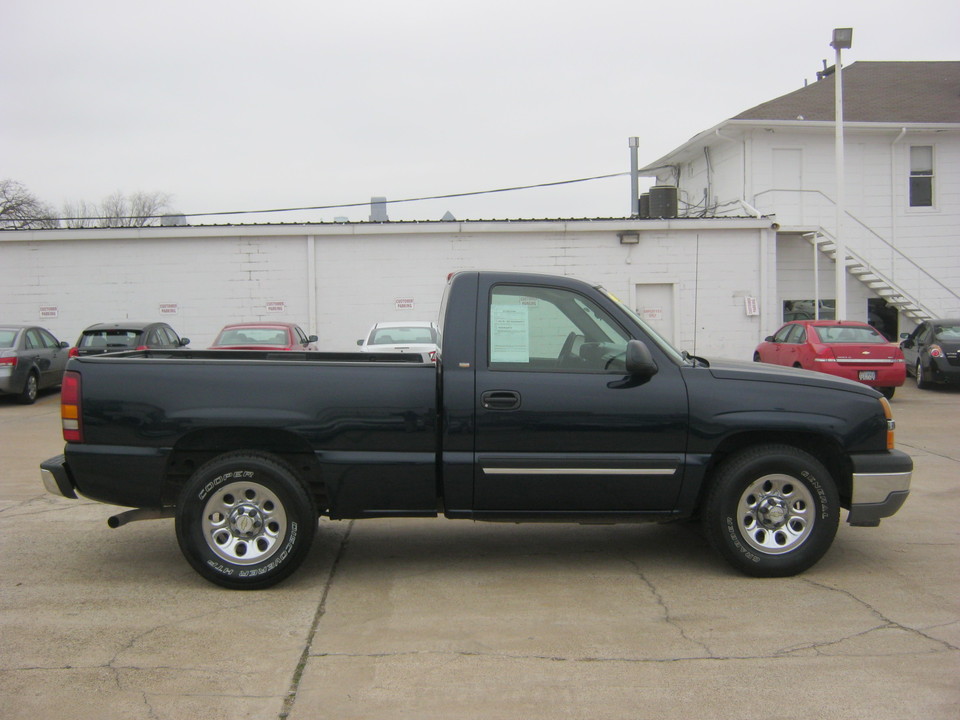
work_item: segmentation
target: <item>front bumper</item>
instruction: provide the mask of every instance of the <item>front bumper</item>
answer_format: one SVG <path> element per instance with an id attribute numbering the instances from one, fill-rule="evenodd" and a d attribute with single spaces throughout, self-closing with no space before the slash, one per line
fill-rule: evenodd
<path id="1" fill-rule="evenodd" d="M 852 525 L 877 526 L 882 518 L 892 516 L 900 509 L 908 496 L 913 467 L 912 457 L 896 449 L 883 453 L 876 453 L 853 456 L 852 496 L 847 522 Z"/>
<path id="2" fill-rule="evenodd" d="M 41 478 L 46 490 L 52 494 L 73 499 L 77 498 L 75 487 L 67 466 L 64 455 L 59 455 L 44 461 L 40 466 Z"/>

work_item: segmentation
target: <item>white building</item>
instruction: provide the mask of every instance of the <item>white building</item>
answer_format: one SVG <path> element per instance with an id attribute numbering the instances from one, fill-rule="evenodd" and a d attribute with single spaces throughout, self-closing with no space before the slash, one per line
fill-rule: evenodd
<path id="1" fill-rule="evenodd" d="M 886 301 L 900 312 L 900 330 L 911 330 L 913 319 L 960 314 L 960 114 L 960 62 L 857 62 L 842 70 L 844 133 L 844 197 L 841 225 L 847 252 L 847 318 L 878 320 Z M 779 224 L 776 279 L 768 288 L 781 304 L 817 298 L 832 306 L 835 292 L 833 241 L 837 234 L 835 138 L 835 72 L 830 67 L 816 83 L 746 111 L 706 131 L 640 171 L 655 176 L 658 185 L 678 185 L 681 214 L 694 217 L 742 214 L 746 208 L 774 217 Z M 767 316 L 767 329 L 774 330 L 779 317 Z M 812 251 L 811 239 L 817 242 L 822 252 Z M 896 316 L 887 316 L 887 332 Z"/>

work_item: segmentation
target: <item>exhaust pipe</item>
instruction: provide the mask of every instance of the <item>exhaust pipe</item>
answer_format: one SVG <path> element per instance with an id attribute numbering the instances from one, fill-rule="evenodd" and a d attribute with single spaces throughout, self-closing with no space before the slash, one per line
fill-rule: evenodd
<path id="1" fill-rule="evenodd" d="M 175 508 L 152 509 L 137 508 L 109 517 L 107 523 L 110 528 L 117 528 L 130 522 L 135 521 L 155 519 L 171 518 L 175 516 Z"/>

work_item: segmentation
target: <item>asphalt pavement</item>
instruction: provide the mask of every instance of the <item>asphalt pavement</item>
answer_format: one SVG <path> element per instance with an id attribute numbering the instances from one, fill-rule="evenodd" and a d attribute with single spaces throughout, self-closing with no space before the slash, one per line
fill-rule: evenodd
<path id="1" fill-rule="evenodd" d="M 58 393 L 45 393 L 34 406 L 20 406 L 0 397 L 0 719 L 66 718 L 108 720 L 392 718 L 615 719 L 782 719 L 957 720 L 960 711 L 960 390 L 903 387 L 893 399 L 898 445 L 916 461 L 912 492 L 903 510 L 876 528 L 841 527 L 831 550 L 817 566 L 795 578 L 761 580 L 739 575 L 714 556 L 701 536 L 686 524 L 593 526 L 484 524 L 440 519 L 322 521 L 313 552 L 293 577 L 268 591 L 238 592 L 217 588 L 196 575 L 179 553 L 172 520 L 146 520 L 110 530 L 105 521 L 117 508 L 48 495 L 40 482 L 38 463 L 61 452 Z"/>

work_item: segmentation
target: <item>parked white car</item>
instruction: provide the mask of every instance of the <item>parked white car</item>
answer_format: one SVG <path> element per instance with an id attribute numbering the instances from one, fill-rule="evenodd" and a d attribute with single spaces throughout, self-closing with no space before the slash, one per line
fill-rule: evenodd
<path id="1" fill-rule="evenodd" d="M 357 341 L 361 352 L 374 353 L 420 353 L 435 362 L 438 345 L 438 330 L 435 322 L 423 321 L 410 321 L 408 322 L 383 322 L 375 324 L 364 338 Z"/>

